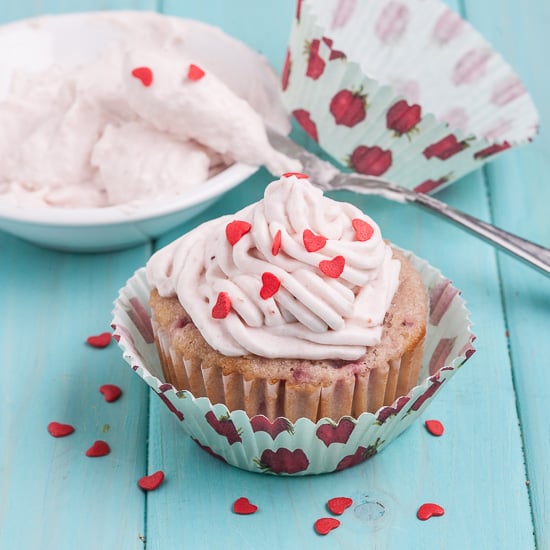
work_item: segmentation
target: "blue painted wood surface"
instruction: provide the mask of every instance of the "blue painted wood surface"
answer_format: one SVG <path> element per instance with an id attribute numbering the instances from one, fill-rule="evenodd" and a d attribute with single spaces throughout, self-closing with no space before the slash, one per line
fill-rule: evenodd
<path id="1" fill-rule="evenodd" d="M 503 549 L 550 549 L 550 424 L 547 411 L 550 398 L 550 281 L 444 222 L 414 208 L 374 198 L 341 196 L 354 201 L 378 221 L 389 239 L 436 264 L 462 290 L 475 324 L 477 353 L 423 416 L 442 419 L 447 430 L 441 439 L 430 437 L 419 421 L 376 458 L 338 474 L 299 479 L 282 479 L 243 472 L 214 461 L 188 439 L 162 404 L 126 366 L 115 345 L 101 351 L 84 346 L 86 336 L 108 329 L 112 301 L 127 278 L 160 246 L 204 220 L 234 210 L 260 197 L 270 177 L 263 169 L 193 221 L 150 244 L 111 254 L 79 255 L 43 250 L 0 233 L 0 373 L 0 548 L 73 550 L 78 549 L 256 548 Z M 550 43 L 550 9 L 546 0 L 530 0 L 520 3 L 509 0 L 448 2 L 475 24 L 512 63 L 533 95 L 541 115 L 541 133 L 531 145 L 504 154 L 486 169 L 471 175 L 439 194 L 443 201 L 550 247 L 548 212 L 550 201 L 550 98 L 546 66 Z M 130 0 L 19 1 L 0 5 L 0 22 L 45 13 L 122 8 L 148 9 L 198 19 L 217 25 L 265 54 L 278 70 L 282 64 L 294 1 L 208 0 L 197 2 Z M 313 532 L 313 521 L 326 513 L 324 501 L 339 495 L 352 497 L 357 505 L 342 518 L 342 526 L 323 539 Z M 167 480 L 159 490 L 146 495 L 135 485 L 141 475 L 162 468 Z M 443 504 L 446 515 L 423 523 L 416 519 L 416 508 L 425 500 Z M 66 439 L 51 439 L 45 428 L 50 419 L 75 424 L 76 434 Z M 255 516 L 238 517 L 231 513 L 231 503 L 243 494 L 261 507 Z M 106 439 L 113 448 L 108 458 L 88 459 L 83 453 L 95 439 Z M 117 383 L 125 391 L 121 400 L 107 405 L 97 390 L 102 383 Z"/>

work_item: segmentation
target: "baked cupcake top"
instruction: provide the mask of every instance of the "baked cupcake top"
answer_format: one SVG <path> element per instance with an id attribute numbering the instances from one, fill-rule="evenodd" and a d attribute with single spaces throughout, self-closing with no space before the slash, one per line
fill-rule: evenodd
<path id="1" fill-rule="evenodd" d="M 176 296 L 210 346 L 226 356 L 258 355 L 269 358 L 333 359 L 354 360 L 365 354 L 366 348 L 378 344 L 381 338 L 384 318 L 398 285 L 400 262 L 392 257 L 391 247 L 383 240 L 378 225 L 354 205 L 330 199 L 311 184 L 304 174 L 286 174 L 266 187 L 264 198 L 234 214 L 206 222 L 154 254 L 147 264 L 147 278 L 163 297 Z"/>

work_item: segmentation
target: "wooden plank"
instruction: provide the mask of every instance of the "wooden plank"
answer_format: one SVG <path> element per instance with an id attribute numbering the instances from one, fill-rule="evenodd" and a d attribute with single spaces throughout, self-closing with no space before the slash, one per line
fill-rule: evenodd
<path id="1" fill-rule="evenodd" d="M 471 19 L 511 64 L 519 74 L 532 96 L 540 114 L 540 134 L 533 143 L 505 155 L 487 169 L 491 205 L 497 224 L 550 248 L 550 224 L 548 220 L 548 205 L 550 201 L 550 159 L 548 155 L 550 148 L 550 105 L 548 101 L 549 81 L 544 69 L 550 49 L 550 6 L 547 2 L 532 0 L 522 3 L 520 7 L 510 0 L 497 3 L 466 2 L 466 8 Z M 502 255 L 499 261 L 503 284 L 502 290 L 506 313 L 510 352 L 524 443 L 536 540 L 539 548 L 550 548 L 550 426 L 548 422 L 548 402 L 550 398 L 550 373 L 548 368 L 550 352 L 550 295 L 548 279 Z"/>
<path id="2" fill-rule="evenodd" d="M 146 448 L 148 391 L 129 368 L 122 368 L 120 352 L 114 342 L 107 349 L 94 349 L 85 344 L 86 336 L 110 330 L 112 302 L 132 271 L 145 261 L 149 248 L 141 247 L 118 253 L 90 255 L 65 254 L 38 248 L 0 233 L 0 302 L 2 306 L 2 321 L 0 327 L 0 363 L 3 367 L 0 388 L 0 536 L 4 548 L 143 548 L 139 537 L 144 531 L 144 496 L 135 483 L 146 472 Z M 50 420 L 75 425 L 75 434 L 55 440 L 46 430 Z M 107 382 L 122 387 L 124 394 L 118 401 L 106 404 L 98 388 Z M 107 457 L 86 458 L 85 451 L 98 439 L 107 441 L 113 450 Z"/>

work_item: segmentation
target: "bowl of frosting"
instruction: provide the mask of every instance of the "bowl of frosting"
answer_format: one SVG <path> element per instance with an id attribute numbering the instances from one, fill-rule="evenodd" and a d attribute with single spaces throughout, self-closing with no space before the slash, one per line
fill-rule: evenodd
<path id="1" fill-rule="evenodd" d="M 280 97 L 278 77 L 265 58 L 216 28 L 199 22 L 147 12 L 123 11 L 45 16 L 0 26 L 0 120 L 3 130 L 0 136 L 0 229 L 38 245 L 69 251 L 92 252 L 122 248 L 152 239 L 192 218 L 263 165 L 275 174 L 296 169 L 296 162 L 271 149 L 265 134 L 265 123 L 286 134 L 291 127 Z"/>

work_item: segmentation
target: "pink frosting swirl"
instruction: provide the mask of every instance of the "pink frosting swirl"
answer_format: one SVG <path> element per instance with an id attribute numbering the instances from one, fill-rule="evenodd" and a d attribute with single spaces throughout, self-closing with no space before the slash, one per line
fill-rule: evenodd
<path id="1" fill-rule="evenodd" d="M 207 222 L 155 253 L 147 264 L 148 281 L 164 296 L 176 295 L 207 342 L 215 349 L 226 356 L 258 355 L 269 358 L 332 359 L 354 360 L 360 358 L 368 347 L 380 342 L 384 317 L 398 285 L 400 262 L 392 257 L 391 247 L 384 242 L 377 224 L 354 205 L 327 198 L 303 176 L 294 174 L 285 176 L 267 186 L 263 199 L 232 215 Z"/>

